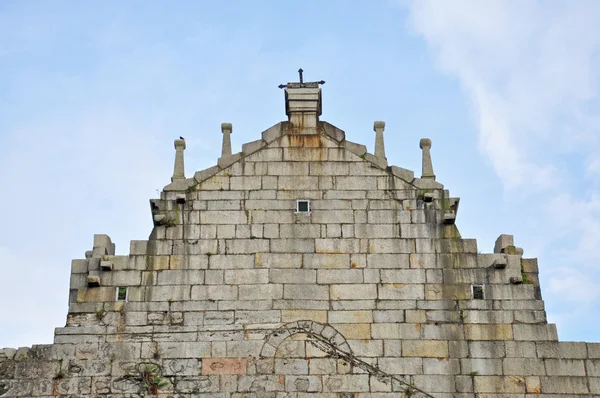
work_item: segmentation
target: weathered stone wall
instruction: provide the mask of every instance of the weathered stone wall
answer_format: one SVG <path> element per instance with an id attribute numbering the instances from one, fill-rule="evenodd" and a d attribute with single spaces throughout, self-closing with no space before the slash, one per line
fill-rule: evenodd
<path id="1" fill-rule="evenodd" d="M 411 171 L 388 166 L 383 158 L 366 153 L 366 147 L 346 141 L 342 131 L 319 121 L 319 134 L 300 135 L 286 122 L 265 131 L 262 140 L 244 145 L 243 153 L 223 156 L 216 167 L 197 173 L 194 179 L 176 179 L 151 205 L 156 224 L 148 241 L 132 241 L 129 256 L 116 256 L 110 238 L 98 234 L 86 259 L 73 260 L 69 312 L 66 327 L 56 329 L 54 345 L 0 350 L 0 397 L 133 397 L 159 394 L 165 397 L 265 397 L 382 398 L 404 396 L 462 397 L 585 396 L 600 394 L 600 343 L 559 343 L 555 326 L 547 323 L 534 259 L 524 259 L 510 236 L 500 236 L 495 254 L 479 254 L 475 240 L 462 239 L 454 223 L 458 201 L 432 179 L 414 179 Z M 296 213 L 296 200 L 310 200 L 310 214 Z M 483 285 L 484 299 L 473 299 L 472 285 Z M 128 288 L 126 300 L 118 300 L 118 287 Z"/>

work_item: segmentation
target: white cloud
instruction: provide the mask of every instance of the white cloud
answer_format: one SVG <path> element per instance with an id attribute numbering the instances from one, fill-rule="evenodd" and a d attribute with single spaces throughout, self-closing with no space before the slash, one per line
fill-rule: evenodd
<path id="1" fill-rule="evenodd" d="M 423 36 L 432 50 L 442 71 L 458 80 L 471 104 L 481 152 L 488 157 L 493 168 L 504 184 L 507 203 L 535 235 L 526 239 L 545 249 L 542 291 L 548 294 L 558 321 L 564 322 L 576 313 L 581 315 L 577 308 L 595 309 L 597 316 L 600 299 L 600 274 L 595 270 L 600 257 L 600 185 L 596 180 L 600 173 L 599 110 L 598 82 L 600 66 L 597 55 L 600 48 L 600 3 L 594 1 L 558 2 L 495 0 L 485 1 L 444 1 L 425 0 L 409 2 L 410 20 L 415 31 Z M 532 226 L 532 213 L 538 219 Z"/>
<path id="2" fill-rule="evenodd" d="M 577 148 L 581 140 L 586 140 L 597 124 L 585 125 L 591 122 L 584 104 L 598 94 L 594 58 L 600 42 L 600 26 L 596 22 L 600 16 L 600 4 L 593 2 L 561 2 L 550 6 L 539 2 L 497 1 L 471 1 L 446 2 L 430 1 L 416 1 L 411 3 L 411 20 L 415 30 L 424 36 L 435 52 L 440 66 L 443 71 L 458 78 L 473 105 L 475 120 L 479 128 L 481 149 L 489 158 L 507 188 L 542 190 L 552 187 L 561 176 L 547 156 L 548 151 L 557 152 L 569 148 L 586 153 L 592 148 Z M 568 117 L 568 124 L 560 123 Z"/>

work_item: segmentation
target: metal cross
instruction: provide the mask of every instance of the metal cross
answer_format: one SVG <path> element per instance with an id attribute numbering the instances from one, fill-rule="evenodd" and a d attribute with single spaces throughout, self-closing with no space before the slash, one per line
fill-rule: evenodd
<path id="1" fill-rule="evenodd" d="M 299 75 L 299 83 L 290 83 L 288 84 L 293 85 L 294 88 L 303 87 L 311 87 L 316 84 L 317 85 L 321 85 L 325 84 L 325 81 L 323 80 L 316 82 L 314 82 L 304 83 L 303 78 L 303 70 L 301 67 L 298 71 Z M 285 84 L 280 84 L 278 87 L 281 89 L 286 88 L 289 86 Z"/>

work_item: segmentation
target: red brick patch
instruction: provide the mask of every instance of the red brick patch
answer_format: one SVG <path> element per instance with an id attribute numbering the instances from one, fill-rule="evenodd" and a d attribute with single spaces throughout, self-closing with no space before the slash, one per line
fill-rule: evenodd
<path id="1" fill-rule="evenodd" d="M 202 374 L 205 375 L 230 374 L 247 374 L 247 360 L 242 358 L 241 359 L 235 358 L 203 358 L 202 361 Z"/>

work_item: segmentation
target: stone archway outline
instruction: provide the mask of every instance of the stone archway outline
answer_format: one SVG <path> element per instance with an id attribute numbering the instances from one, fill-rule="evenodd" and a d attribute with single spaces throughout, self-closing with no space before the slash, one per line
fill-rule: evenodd
<path id="1" fill-rule="evenodd" d="M 305 333 L 313 339 L 315 343 L 325 344 L 338 351 L 348 355 L 352 355 L 352 350 L 345 337 L 337 330 L 329 324 L 323 324 L 315 321 L 307 320 L 301 320 L 285 324 L 276 330 L 269 334 L 261 350 L 260 357 L 265 358 L 274 357 L 280 344 L 287 338 L 296 334 Z"/>
<path id="2" fill-rule="evenodd" d="M 271 333 L 267 338 L 262 348 L 260 355 L 262 359 L 270 358 L 274 357 L 280 344 L 289 337 L 301 333 L 305 333 L 312 338 L 311 342 L 332 356 L 342 359 L 355 366 L 376 377 L 383 383 L 389 384 L 394 380 L 404 387 L 404 394 L 411 390 L 411 395 L 418 397 L 435 398 L 434 396 L 414 386 L 410 381 L 410 376 L 388 374 L 377 367 L 355 356 L 345 338 L 342 334 L 330 325 L 308 320 L 301 320 L 299 321 L 287 323 Z"/>

